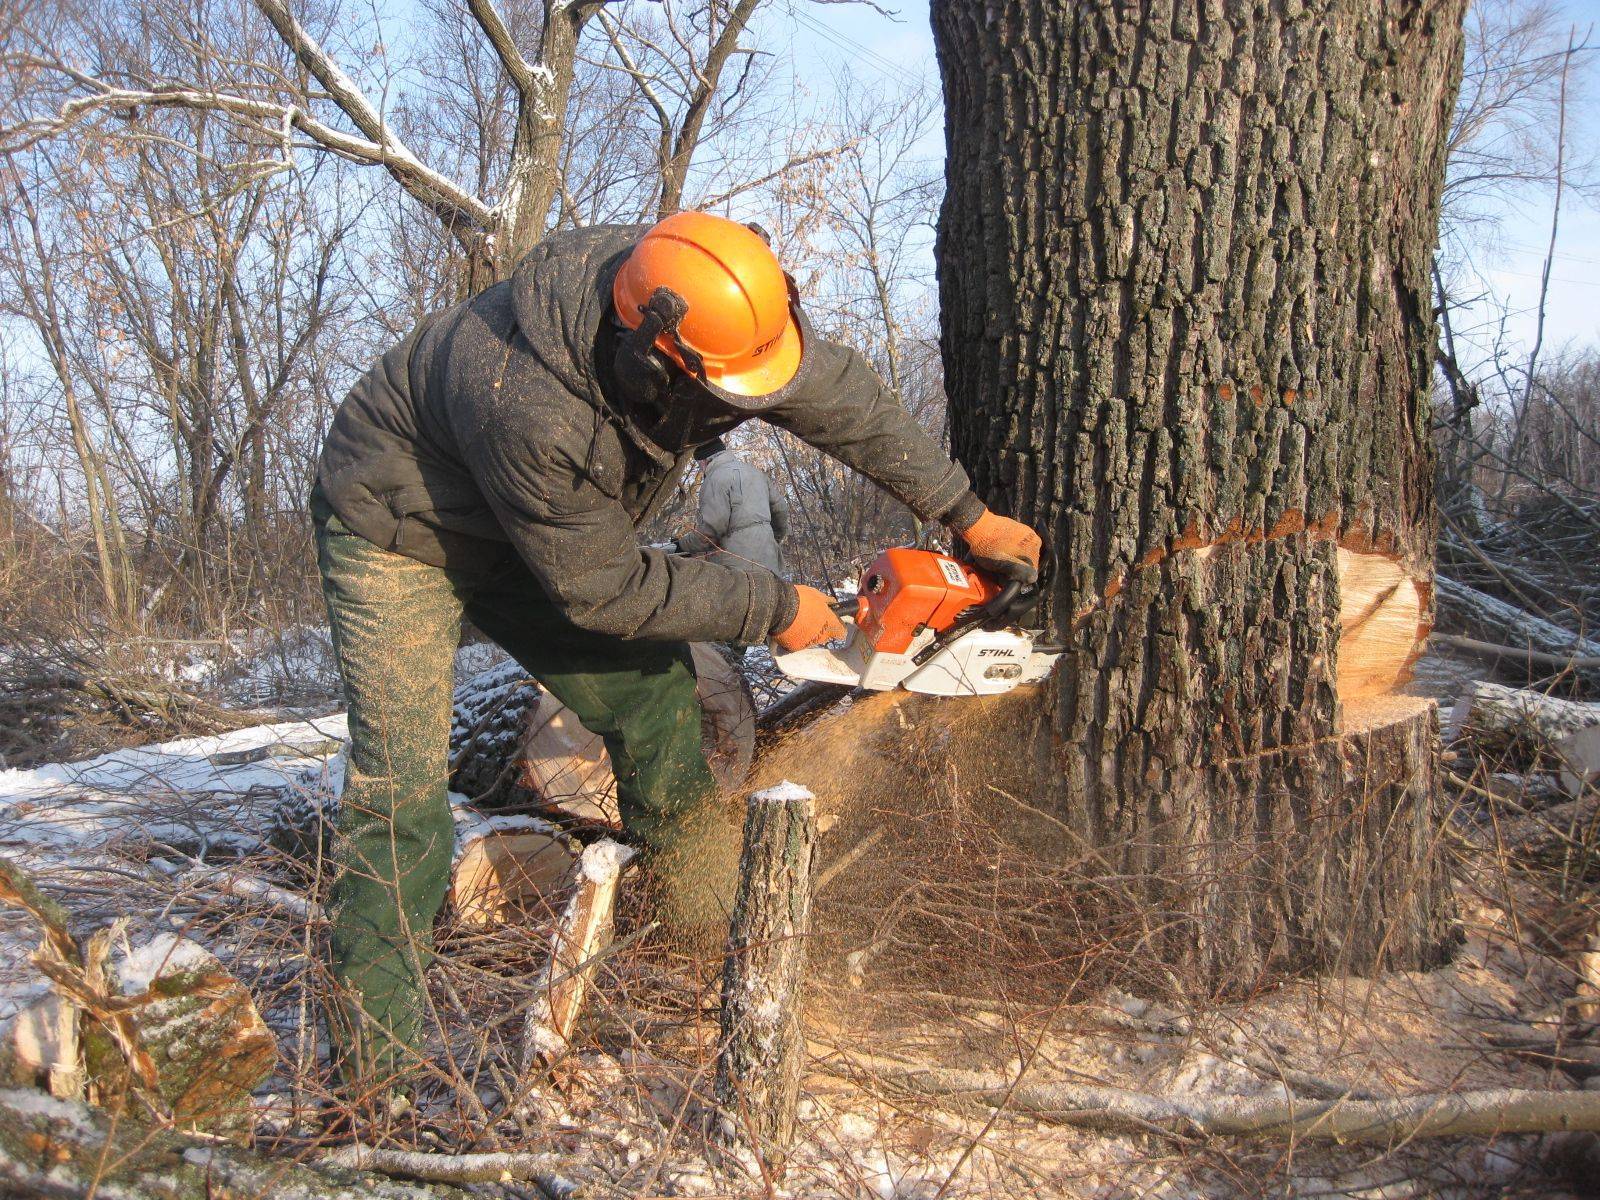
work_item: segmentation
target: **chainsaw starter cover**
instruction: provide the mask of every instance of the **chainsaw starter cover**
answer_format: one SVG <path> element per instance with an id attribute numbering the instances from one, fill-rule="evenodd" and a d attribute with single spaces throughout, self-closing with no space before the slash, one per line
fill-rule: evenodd
<path id="1" fill-rule="evenodd" d="M 943 555 L 902 547 L 885 550 L 861 575 L 856 623 L 876 651 L 905 654 L 917 634 L 925 627 L 941 633 L 969 608 L 988 603 L 1001 589 L 964 563 Z"/>

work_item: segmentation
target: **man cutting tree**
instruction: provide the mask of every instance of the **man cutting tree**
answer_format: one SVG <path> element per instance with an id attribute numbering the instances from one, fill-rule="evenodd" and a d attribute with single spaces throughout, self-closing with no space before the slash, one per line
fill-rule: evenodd
<path id="1" fill-rule="evenodd" d="M 759 231 L 706 213 L 680 213 L 652 226 L 598 226 L 554 235 L 526 255 L 510 278 L 426 320 L 357 383 L 333 419 L 311 497 L 323 585 L 348 704 L 351 742 L 338 840 L 341 873 L 332 898 L 332 966 L 347 1001 L 334 1031 L 346 1083 L 404 1072 L 406 1051 L 419 1043 L 429 929 L 447 890 L 454 834 L 446 789 L 453 655 L 465 615 L 606 742 L 624 825 L 658 880 L 662 921 L 687 934 L 725 927 L 727 876 L 695 853 L 696 816 L 712 807 L 716 789 L 705 760 L 688 641 L 775 642 L 792 651 L 843 636 L 827 594 L 774 576 L 640 548 L 635 530 L 667 500 L 694 450 L 757 415 L 864 473 L 926 520 L 942 522 L 965 540 L 976 562 L 1012 578 L 1035 578 L 1041 541 L 1032 530 L 984 508 L 961 470 L 895 400 L 858 353 L 813 334 L 784 272 Z"/>

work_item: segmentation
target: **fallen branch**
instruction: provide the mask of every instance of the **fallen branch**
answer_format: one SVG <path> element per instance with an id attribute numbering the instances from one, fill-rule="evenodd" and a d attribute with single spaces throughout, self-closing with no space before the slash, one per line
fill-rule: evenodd
<path id="1" fill-rule="evenodd" d="M 563 1162 L 553 1154 L 522 1152 L 496 1152 L 447 1154 L 380 1148 L 356 1144 L 335 1149 L 318 1157 L 316 1165 L 353 1170 L 361 1170 L 431 1182 L 464 1185 L 483 1183 L 533 1182 L 548 1195 L 555 1197 L 572 1197 L 579 1189 L 579 1184 L 563 1177 L 555 1171 Z"/>
<path id="2" fill-rule="evenodd" d="M 331 1164 L 298 1165 L 282 1158 L 269 1158 L 225 1142 L 155 1129 L 125 1112 L 117 1115 L 81 1103 L 56 1100 L 29 1089 L 0 1090 L 0 1193 L 47 1197 L 120 1196 L 132 1200 L 210 1200 L 222 1196 L 271 1196 L 334 1200 L 355 1196 L 378 1200 L 441 1200 L 445 1196 L 466 1198 L 467 1192 L 400 1182 L 377 1175 L 354 1175 Z"/>
<path id="3" fill-rule="evenodd" d="M 929 1096 L 1005 1105 L 1021 1114 L 1051 1123 L 1120 1132 L 1164 1131 L 1175 1134 L 1318 1139 L 1384 1144 L 1422 1137 L 1582 1131 L 1600 1131 L 1600 1093 L 1500 1089 L 1428 1094 L 1379 1100 L 1274 1098 L 1216 1098 L 1180 1099 L 1103 1086 L 1063 1083 L 1014 1086 L 1007 1080 L 966 1070 L 915 1066 L 878 1057 L 856 1057 L 848 1066 L 868 1072 L 878 1081 Z"/>
<path id="4" fill-rule="evenodd" d="M 1519 648 L 1446 633 L 1432 633 L 1429 643 L 1446 646 L 1494 658 L 1504 657 L 1521 659 L 1539 665 L 1579 670 L 1600 669 L 1600 656 L 1581 656 L 1577 657 L 1526 648 Z"/>

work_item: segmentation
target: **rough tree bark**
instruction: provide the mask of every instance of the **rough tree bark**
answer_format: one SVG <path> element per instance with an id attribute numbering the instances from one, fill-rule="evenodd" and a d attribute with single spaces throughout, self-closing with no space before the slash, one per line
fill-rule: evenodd
<path id="1" fill-rule="evenodd" d="M 1341 696 L 1337 551 L 1390 557 L 1418 584 L 1426 624 L 1434 532 L 1428 423 L 1433 330 L 1429 286 L 1445 141 L 1459 76 L 1463 0 L 1318 0 L 1252 6 L 1209 0 L 1037 0 L 1005 6 L 935 0 L 931 12 L 947 102 L 948 186 L 937 241 L 952 444 L 986 500 L 1046 534 L 1045 615 L 1069 649 L 1040 711 L 1037 776 L 1061 815 L 1131 877 L 1165 921 L 1154 950 L 1188 982 L 1245 990 L 1273 971 L 1368 970 L 1437 964 L 1452 945 L 1446 879 L 1435 846 L 1436 719 L 1431 705 L 1392 695 Z"/>
<path id="2" fill-rule="evenodd" d="M 731 922 L 722 983 L 721 1043 L 714 1092 L 721 1115 L 715 1135 L 727 1145 L 748 1147 L 760 1156 L 768 1173 L 781 1177 L 793 1139 L 805 1051 L 802 1002 L 810 923 L 817 830 L 814 795 L 802 787 L 787 782 L 752 795 L 748 802 L 738 888 Z"/>

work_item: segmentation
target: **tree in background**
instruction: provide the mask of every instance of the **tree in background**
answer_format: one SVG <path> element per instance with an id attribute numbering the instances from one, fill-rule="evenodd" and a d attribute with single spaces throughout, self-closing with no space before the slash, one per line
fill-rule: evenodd
<path id="1" fill-rule="evenodd" d="M 932 16 L 945 89 L 949 179 L 937 246 L 952 443 L 986 501 L 1044 531 L 1050 558 L 1043 611 L 1068 651 L 1040 707 L 1033 747 L 1056 814 L 1171 918 L 1152 937 L 1155 955 L 1209 986 L 1249 989 L 1274 970 L 1366 972 L 1438 963 L 1449 945 L 1449 906 L 1434 801 L 1437 756 L 1433 705 L 1390 696 L 1419 640 L 1416 623 L 1355 681 L 1342 633 L 1341 562 L 1387 567 L 1426 606 L 1434 539 L 1429 421 L 1433 329 L 1428 276 L 1460 59 L 1463 0 L 1323 0 L 1292 7 L 1054 0 L 984 7 L 936 0 Z"/>
<path id="2" fill-rule="evenodd" d="M 686 199 L 718 206 L 781 184 L 784 174 L 839 152 L 831 127 L 812 121 L 786 139 L 739 137 L 742 128 L 794 112 L 793 95 L 748 45 L 755 0 L 612 6 L 597 24 L 598 3 L 558 4 L 535 0 L 432 0 L 420 7 L 403 47 L 384 47 L 379 24 L 279 0 L 185 0 L 148 11 L 88 0 L 75 6 L 39 6 L 4 26 L 7 76 L 0 127 L 0 170 L 13 200 L 0 227 L 0 268 L 11 284 L 3 312 L 43 353 L 18 357 L 21 393 L 49 432 L 28 463 L 9 460 L 5 470 L 60 490 L 63 538 L 84 529 L 104 622 L 74 622 L 130 631 L 169 618 L 206 633 L 283 616 L 276 601 L 305 584 L 304 495 L 320 432 L 352 373 L 424 315 L 497 278 L 551 225 L 648 218 Z M 44 491 L 21 487 L 22 504 L 45 504 Z"/>

